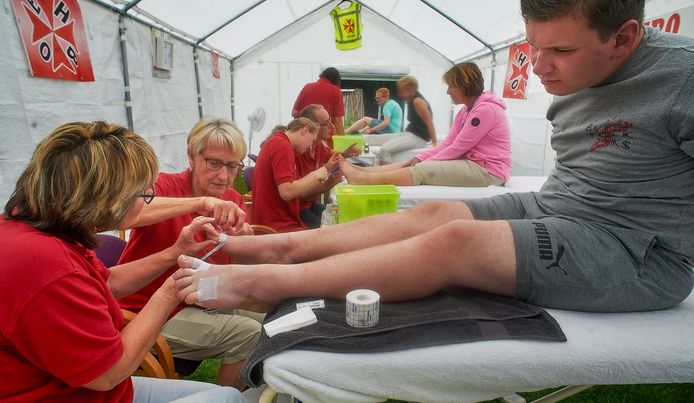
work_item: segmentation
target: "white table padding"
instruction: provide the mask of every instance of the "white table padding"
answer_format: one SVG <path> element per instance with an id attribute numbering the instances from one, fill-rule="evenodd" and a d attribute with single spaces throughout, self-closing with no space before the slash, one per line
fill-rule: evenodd
<path id="1" fill-rule="evenodd" d="M 491 399 L 511 393 L 536 390 L 565 385 L 660 383 L 694 382 L 694 293 L 681 304 L 669 310 L 639 313 L 601 314 L 554 310 L 548 310 L 560 324 L 568 339 L 565 343 L 513 340 L 486 341 L 374 354 L 343 354 L 295 350 L 289 350 L 268 358 L 264 365 L 264 380 L 275 390 L 293 395 L 305 402 L 371 402 L 392 398 L 411 401 L 436 402 L 468 402 Z"/>
<path id="2" fill-rule="evenodd" d="M 398 186 L 400 193 L 399 206 L 400 209 L 405 209 L 424 202 L 434 200 L 447 200 L 458 201 L 468 199 L 474 199 L 488 197 L 500 194 L 512 192 L 522 192 L 539 191 L 542 185 L 547 179 L 543 176 L 511 176 L 504 186 L 470 187 L 460 187 L 438 186 L 423 185 L 415 186 Z"/>

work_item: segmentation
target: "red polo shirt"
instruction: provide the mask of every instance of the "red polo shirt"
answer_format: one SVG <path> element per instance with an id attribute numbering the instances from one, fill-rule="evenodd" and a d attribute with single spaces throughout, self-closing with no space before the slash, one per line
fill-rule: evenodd
<path id="1" fill-rule="evenodd" d="M 332 156 L 333 154 L 332 149 L 330 148 L 321 141 L 319 141 L 314 148 L 313 153 L 309 150 L 302 154 L 296 154 L 298 178 L 303 178 L 308 174 L 325 165 Z M 310 207 L 321 195 L 316 195 L 309 199 L 300 201 L 300 209 L 304 209 Z"/>
<path id="2" fill-rule="evenodd" d="M 298 179 L 296 155 L 285 132 L 277 132 L 268 139 L 260 151 L 253 173 L 253 204 L 252 223 L 266 225 L 280 232 L 289 232 L 307 229 L 299 217 L 299 196 L 286 202 L 280 196 L 278 186 L 284 183 L 291 182 Z"/>

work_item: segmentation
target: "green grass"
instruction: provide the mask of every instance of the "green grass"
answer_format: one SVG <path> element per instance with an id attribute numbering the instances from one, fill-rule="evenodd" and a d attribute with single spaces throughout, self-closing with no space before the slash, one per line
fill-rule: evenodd
<path id="1" fill-rule="evenodd" d="M 567 399 L 562 402 L 571 403 L 595 402 L 600 403 L 688 403 L 694 401 L 694 383 L 687 383 L 683 384 L 652 384 L 630 385 L 617 385 L 595 386 Z M 220 366 L 220 360 L 204 360 L 195 372 L 185 379 L 214 383 Z M 518 393 L 528 401 L 532 401 L 559 389 L 555 388 L 536 392 Z M 388 403 L 396 403 L 401 401 L 389 400 Z M 500 402 L 500 400 L 493 400 L 492 402 Z"/>

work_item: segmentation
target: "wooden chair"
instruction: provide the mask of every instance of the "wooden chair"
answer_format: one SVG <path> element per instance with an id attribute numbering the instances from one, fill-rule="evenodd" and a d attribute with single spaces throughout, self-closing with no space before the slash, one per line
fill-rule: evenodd
<path id="1" fill-rule="evenodd" d="M 250 190 L 249 192 L 243 195 L 244 200 L 248 218 L 247 221 L 251 221 L 252 213 L 252 193 Z"/>
<path id="2" fill-rule="evenodd" d="M 180 375 L 176 371 L 174 365 L 174 359 L 170 349 L 166 340 L 161 334 L 159 334 L 153 347 L 156 357 L 150 352 L 147 352 L 140 366 L 133 375 L 167 379 L 179 379 Z M 136 317 L 136 314 L 128 310 L 122 309 L 124 320 L 126 325 Z"/>
<path id="3" fill-rule="evenodd" d="M 258 224 L 254 224 L 250 226 L 253 228 L 254 234 L 254 235 L 275 234 L 279 232 L 269 226 Z"/>

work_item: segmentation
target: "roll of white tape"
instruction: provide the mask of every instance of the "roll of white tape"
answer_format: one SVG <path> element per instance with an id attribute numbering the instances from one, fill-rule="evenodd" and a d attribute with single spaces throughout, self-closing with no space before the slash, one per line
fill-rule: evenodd
<path id="1" fill-rule="evenodd" d="M 346 297 L 346 320 L 348 324 L 354 327 L 371 327 L 377 324 L 379 319 L 379 311 L 380 295 L 374 291 L 366 289 L 358 289 L 348 293 Z"/>

